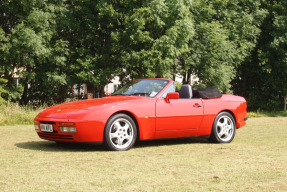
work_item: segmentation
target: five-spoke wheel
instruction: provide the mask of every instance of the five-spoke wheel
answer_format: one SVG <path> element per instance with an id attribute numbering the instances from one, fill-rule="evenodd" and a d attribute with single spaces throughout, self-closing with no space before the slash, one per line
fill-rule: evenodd
<path id="1" fill-rule="evenodd" d="M 134 144 L 137 136 L 137 131 L 136 126 L 132 118 L 129 116 L 125 114 L 117 114 L 113 116 L 108 120 L 108 121 L 105 128 L 104 141 L 106 146 L 109 150 L 118 151 L 122 151 L 130 149 Z"/>
<path id="2" fill-rule="evenodd" d="M 217 143 L 230 143 L 233 139 L 235 135 L 236 127 L 234 118 L 230 113 L 226 112 L 220 112 L 215 119 L 210 137 L 210 141 Z"/>

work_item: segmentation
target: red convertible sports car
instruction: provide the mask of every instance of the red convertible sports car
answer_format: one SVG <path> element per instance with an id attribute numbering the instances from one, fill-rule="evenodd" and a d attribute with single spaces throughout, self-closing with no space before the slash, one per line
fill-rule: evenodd
<path id="1" fill-rule="evenodd" d="M 130 149 L 134 144 L 136 140 L 145 140 L 167 138 L 173 138 L 197 136 L 208 136 L 211 142 L 220 143 L 228 143 L 232 141 L 235 135 L 236 130 L 246 124 L 247 116 L 246 101 L 243 97 L 231 95 L 220 94 L 217 89 L 210 89 L 192 90 L 191 85 L 183 85 L 179 91 L 175 93 L 175 85 L 174 81 L 167 79 L 141 79 L 130 82 L 109 96 L 102 98 L 70 102 L 50 107 L 38 114 L 34 122 L 36 131 L 40 138 L 60 142 L 90 142 L 103 143 L 110 150 L 120 151 Z"/>

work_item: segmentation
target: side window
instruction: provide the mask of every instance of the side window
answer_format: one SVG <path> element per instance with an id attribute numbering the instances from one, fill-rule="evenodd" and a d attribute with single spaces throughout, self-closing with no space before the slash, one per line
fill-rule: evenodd
<path id="1" fill-rule="evenodd" d="M 175 83 L 174 83 L 170 85 L 166 91 L 162 94 L 160 98 L 166 98 L 167 93 L 174 92 L 175 92 Z"/>

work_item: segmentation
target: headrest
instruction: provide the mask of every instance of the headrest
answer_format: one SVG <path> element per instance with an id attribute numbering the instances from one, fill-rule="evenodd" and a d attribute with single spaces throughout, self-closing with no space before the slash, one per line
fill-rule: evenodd
<path id="1" fill-rule="evenodd" d="M 182 85 L 182 86 L 179 92 L 179 97 L 182 98 L 191 99 L 192 97 L 192 92 L 191 85 L 187 84 L 186 84 Z"/>

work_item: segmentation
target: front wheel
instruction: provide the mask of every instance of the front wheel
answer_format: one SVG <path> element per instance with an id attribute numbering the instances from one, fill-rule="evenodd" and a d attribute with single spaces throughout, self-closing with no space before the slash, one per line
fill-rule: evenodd
<path id="1" fill-rule="evenodd" d="M 106 147 L 110 150 L 115 151 L 122 151 L 129 150 L 134 144 L 136 140 L 137 136 L 137 131 L 135 123 L 131 117 L 125 114 L 116 114 L 109 119 L 106 125 L 104 133 L 104 143 Z"/>
<path id="2" fill-rule="evenodd" d="M 235 135 L 236 130 L 236 126 L 234 118 L 230 113 L 226 112 L 222 112 L 218 114 L 214 121 L 212 131 L 209 139 L 211 142 L 218 143 L 230 143 L 233 139 Z"/>

